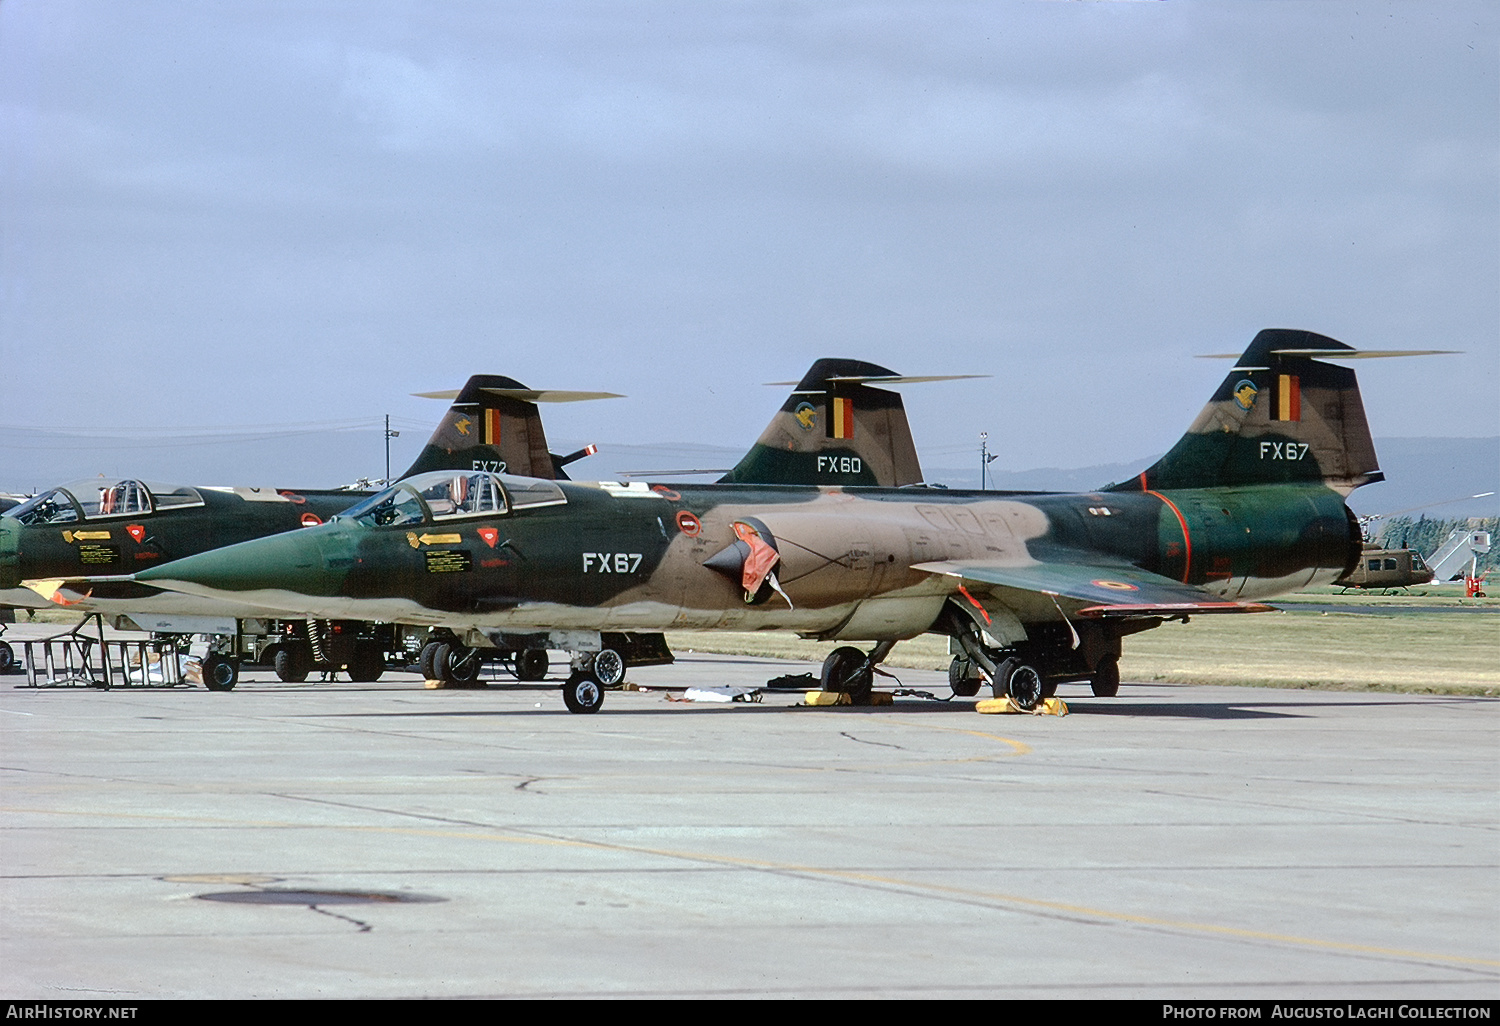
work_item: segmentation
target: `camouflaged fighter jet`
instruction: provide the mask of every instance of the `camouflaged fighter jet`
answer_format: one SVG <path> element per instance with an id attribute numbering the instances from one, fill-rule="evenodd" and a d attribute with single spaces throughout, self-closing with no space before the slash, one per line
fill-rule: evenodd
<path id="1" fill-rule="evenodd" d="M 52 488 L 0 514 L 0 606 L 38 609 L 60 604 L 80 612 L 129 617 L 145 629 L 189 633 L 211 630 L 204 618 L 265 618 L 265 610 L 231 602 L 212 602 L 125 581 L 73 584 L 82 576 L 126 575 L 140 568 L 250 539 L 320 524 L 372 493 L 368 490 L 322 490 L 164 485 L 132 479 L 98 478 Z M 536 403 L 613 397 L 612 393 L 534 391 L 507 376 L 476 375 L 459 391 L 426 394 L 455 400 L 405 476 L 438 470 L 498 469 L 541 478 L 563 476 L 563 467 L 595 450 L 592 446 L 562 457 L 549 452 Z M 362 625 L 346 625 L 326 638 L 329 649 L 345 646 L 332 668 L 348 664 L 355 679 L 377 679 L 384 662 Z M 307 657 L 283 679 L 305 679 L 319 639 L 294 628 L 293 649 Z M 218 683 L 233 685 L 234 664 L 215 660 Z M 11 647 L 0 640 L 0 670 L 11 662 Z"/>
<path id="2" fill-rule="evenodd" d="M 136 575 L 152 585 L 307 617 L 376 619 L 448 626 L 475 643 L 542 628 L 586 632 L 671 629 L 782 630 L 821 640 L 873 642 L 868 653 L 847 645 L 834 650 L 823 666 L 823 688 L 867 695 L 873 668 L 897 641 L 931 631 L 949 636 L 957 648 L 955 690 L 974 694 L 982 681 L 1029 709 L 1065 680 L 1085 680 L 1102 697 L 1117 693 L 1122 637 L 1194 614 L 1265 611 L 1256 600 L 1339 578 L 1360 555 L 1360 527 L 1343 499 L 1355 487 L 1382 479 L 1353 371 L 1324 360 L 1376 355 L 1310 332 L 1273 329 L 1258 333 L 1183 437 L 1164 458 L 1129 481 L 1086 494 L 967 492 L 866 486 L 571 484 L 492 473 L 420 475 L 372 497 L 323 526 L 205 553 Z M 624 669 L 617 654 L 605 649 L 576 664 L 563 692 L 571 711 L 594 712 Z M 840 430 L 837 405 L 821 401 L 796 429 L 826 435 Z"/>
<path id="3" fill-rule="evenodd" d="M 720 482 L 725 484 L 786 485 L 844 484 L 898 487 L 921 483 L 922 473 L 900 393 L 873 386 L 949 380 L 974 375 L 910 377 L 868 362 L 836 358 L 817 359 L 799 382 L 774 382 L 769 385 L 796 387 L 747 454 Z M 498 653 L 512 664 L 519 679 L 536 682 L 547 676 L 549 648 L 569 650 L 575 665 L 613 665 L 622 676 L 626 665 L 654 665 L 674 661 L 661 632 L 548 630 L 470 634 L 468 640 L 446 626 L 436 627 L 417 661 L 423 676 L 461 685 L 476 680 L 482 662 Z M 508 468 L 474 460 L 473 469 L 503 471 Z M 458 445 L 457 433 L 449 431 L 449 446 Z M 423 393 L 434 398 L 446 398 L 452 393 Z M 437 459 L 449 460 L 451 452 L 445 448 Z"/>

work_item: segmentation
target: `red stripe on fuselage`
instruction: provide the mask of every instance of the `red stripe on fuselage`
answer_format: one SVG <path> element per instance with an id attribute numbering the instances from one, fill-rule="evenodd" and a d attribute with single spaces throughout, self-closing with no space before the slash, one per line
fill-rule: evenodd
<path id="1" fill-rule="evenodd" d="M 1182 578 L 1182 583 L 1188 583 L 1190 574 L 1192 549 L 1189 529 L 1185 518 L 1178 508 L 1164 495 L 1156 491 L 1148 490 L 1147 493 L 1160 499 L 1175 515 L 1182 531 L 1185 548 L 1185 557 L 1184 572 Z"/>

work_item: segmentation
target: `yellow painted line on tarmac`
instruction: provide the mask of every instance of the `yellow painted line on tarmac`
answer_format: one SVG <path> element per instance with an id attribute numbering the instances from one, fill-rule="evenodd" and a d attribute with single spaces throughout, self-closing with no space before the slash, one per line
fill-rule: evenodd
<path id="1" fill-rule="evenodd" d="M 631 854 L 835 880 L 876 884 L 908 891 L 968 899 L 1118 923 L 1162 928 L 1192 934 L 1205 934 L 1337 952 L 1500 968 L 1500 960 L 1343 942 L 1215 924 L 1120 912 L 1088 906 L 833 868 L 776 862 L 753 858 L 574 839 L 409 827 L 316 824 L 274 821 L 238 821 L 213 818 L 124 813 L 77 812 L 64 810 L 0 808 L 0 813 L 68 815 L 149 820 L 257 829 L 318 829 L 583 849 Z"/>

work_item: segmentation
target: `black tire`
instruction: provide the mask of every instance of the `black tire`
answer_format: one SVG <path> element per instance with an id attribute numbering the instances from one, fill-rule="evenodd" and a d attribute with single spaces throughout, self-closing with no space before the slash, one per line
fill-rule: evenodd
<path id="1" fill-rule="evenodd" d="M 550 667 L 550 661 L 547 651 L 540 649 L 527 649 L 515 653 L 513 662 L 515 675 L 519 681 L 532 682 L 544 680 Z"/>
<path id="2" fill-rule="evenodd" d="M 1120 674 L 1118 660 L 1114 655 L 1105 655 L 1096 667 L 1091 679 L 1091 685 L 1092 693 L 1097 697 L 1115 697 L 1118 693 L 1120 682 Z"/>
<path id="3" fill-rule="evenodd" d="M 201 661 L 201 673 L 204 685 L 208 690 L 224 692 L 233 690 L 237 682 L 239 668 L 237 660 L 218 654 L 210 654 Z"/>
<path id="4" fill-rule="evenodd" d="M 478 679 L 481 662 L 477 652 L 457 642 L 447 642 L 440 645 L 434 657 L 435 668 L 444 682 L 460 685 L 470 685 Z"/>
<path id="5" fill-rule="evenodd" d="M 7 674 L 12 672 L 16 665 L 13 647 L 8 643 L 0 640 L 0 674 Z"/>
<path id="6" fill-rule="evenodd" d="M 418 656 L 418 669 L 424 680 L 440 680 L 436 666 L 436 655 L 441 643 L 430 641 L 423 645 Z"/>
<path id="7" fill-rule="evenodd" d="M 1035 667 L 1029 664 L 1017 661 L 1017 665 L 1012 668 L 1006 678 L 1006 692 L 1018 707 L 1025 710 L 1034 709 L 1043 699 L 1045 686 L 1041 672 Z"/>
<path id="8" fill-rule="evenodd" d="M 384 656 L 378 643 L 368 639 L 356 640 L 347 669 L 351 681 L 365 683 L 378 681 L 384 670 Z"/>
<path id="9" fill-rule="evenodd" d="M 569 677 L 562 689 L 565 705 L 570 712 L 578 714 L 595 713 L 602 706 L 604 695 L 604 688 L 589 674 L 574 672 Z"/>
<path id="10" fill-rule="evenodd" d="M 305 682 L 311 669 L 312 658 L 310 650 L 301 642 L 292 641 L 283 644 L 277 648 L 273 662 L 273 667 L 278 679 L 284 682 L 293 683 Z"/>
<path id="11" fill-rule="evenodd" d="M 598 652 L 591 661 L 589 674 L 591 678 L 604 688 L 617 687 L 624 679 L 627 667 L 625 657 L 615 649 L 606 648 Z"/>
<path id="12" fill-rule="evenodd" d="M 971 697 L 976 696 L 982 683 L 979 677 L 972 675 L 972 665 L 968 660 L 956 655 L 950 664 L 948 671 L 948 678 L 950 686 L 955 696 L 962 697 Z"/>
<path id="13" fill-rule="evenodd" d="M 849 693 L 854 702 L 867 701 L 871 692 L 873 677 L 872 671 L 865 665 L 868 657 L 858 649 L 848 645 L 836 649 L 826 657 L 822 667 L 821 686 L 824 691 Z"/>
<path id="14" fill-rule="evenodd" d="M 997 666 L 995 675 L 991 683 L 992 697 L 999 699 L 1007 696 L 1008 679 L 1012 671 L 1020 664 L 1020 660 L 1012 657 L 1003 659 Z"/>

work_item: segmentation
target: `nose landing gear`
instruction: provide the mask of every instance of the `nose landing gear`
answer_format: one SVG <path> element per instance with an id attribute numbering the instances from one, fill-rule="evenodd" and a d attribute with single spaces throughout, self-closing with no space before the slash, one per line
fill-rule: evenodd
<path id="1" fill-rule="evenodd" d="M 578 653 L 574 658 L 570 674 L 562 689 L 565 704 L 571 713 L 594 713 L 602 706 L 605 690 L 616 687 L 623 682 L 628 665 L 623 654 L 616 649 L 604 648 L 595 653 Z"/>

